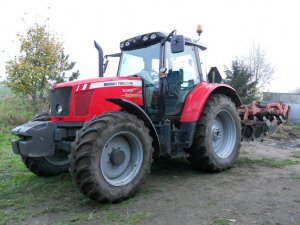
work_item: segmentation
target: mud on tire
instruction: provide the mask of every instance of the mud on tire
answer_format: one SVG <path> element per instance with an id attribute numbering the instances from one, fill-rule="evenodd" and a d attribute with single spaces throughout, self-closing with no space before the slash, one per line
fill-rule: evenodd
<path id="1" fill-rule="evenodd" d="M 133 115 L 125 112 L 112 112 L 101 115 L 86 123 L 82 129 L 78 133 L 69 156 L 70 164 L 70 172 L 74 180 L 83 194 L 94 200 L 101 202 L 118 202 L 133 195 L 149 173 L 152 160 L 153 147 L 152 146 L 152 139 L 149 133 L 149 129 L 145 126 L 143 122 Z"/>
<path id="2" fill-rule="evenodd" d="M 203 109 L 198 123 L 196 132 L 192 146 L 189 150 L 190 154 L 190 161 L 192 166 L 197 170 L 212 172 L 219 172 L 232 167 L 238 155 L 241 144 L 241 129 L 240 120 L 234 104 L 229 97 L 219 94 L 212 94 L 207 101 Z"/>

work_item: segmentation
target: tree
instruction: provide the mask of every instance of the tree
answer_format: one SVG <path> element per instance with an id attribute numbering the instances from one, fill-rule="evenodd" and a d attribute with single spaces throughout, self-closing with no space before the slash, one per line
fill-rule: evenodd
<path id="1" fill-rule="evenodd" d="M 300 87 L 297 88 L 291 91 L 291 93 L 298 94 L 300 94 Z"/>
<path id="2" fill-rule="evenodd" d="M 254 74 L 250 73 L 249 68 L 245 65 L 243 61 L 239 59 L 237 59 L 233 61 L 230 69 L 226 67 L 225 68 L 225 75 L 226 73 L 225 83 L 231 86 L 236 89 L 237 92 L 240 97 L 242 104 L 248 104 L 250 103 L 257 98 L 258 92 L 256 85 L 257 87 L 257 81 L 253 81 L 253 75 Z"/>
<path id="3" fill-rule="evenodd" d="M 271 81 L 273 75 L 275 70 L 273 66 L 267 61 L 266 55 L 267 55 L 265 50 L 261 48 L 261 46 L 260 45 L 256 46 L 253 44 L 248 54 L 244 59 L 245 64 L 248 68 L 249 72 L 253 75 L 252 80 L 256 82 L 258 87 L 256 88 L 261 89 L 267 84 Z"/>
<path id="4" fill-rule="evenodd" d="M 259 45 L 257 46 L 253 45 L 249 52 L 249 54 L 241 59 L 237 59 L 233 61 L 230 70 L 225 65 L 226 83 L 234 87 L 237 91 L 241 98 L 242 103 L 246 103 L 247 104 L 254 100 L 258 98 L 259 91 L 271 80 L 274 72 L 274 67 L 267 61 L 266 57 L 266 53 Z"/>
<path id="5" fill-rule="evenodd" d="M 66 71 L 70 71 L 75 67 L 75 62 L 68 62 L 69 56 L 64 54 L 62 43 L 53 35 L 46 31 L 46 26 L 36 24 L 28 29 L 25 36 L 18 34 L 21 46 L 20 47 L 20 55 L 15 57 L 14 59 L 7 62 L 6 68 L 6 72 L 8 75 L 5 84 L 12 89 L 15 94 L 29 96 L 31 97 L 33 110 L 35 113 L 38 111 L 37 104 L 39 101 L 44 99 L 44 91 L 48 88 L 49 83 L 60 82 L 76 79 L 79 75 L 79 71 L 73 72 L 71 76 L 67 78 Z"/>

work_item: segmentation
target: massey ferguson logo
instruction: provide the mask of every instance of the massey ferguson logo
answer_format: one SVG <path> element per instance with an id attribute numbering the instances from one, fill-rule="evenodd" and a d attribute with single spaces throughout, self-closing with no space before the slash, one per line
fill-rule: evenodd
<path id="1" fill-rule="evenodd" d="M 125 81 L 119 81 L 117 82 L 105 82 L 104 81 L 103 86 L 107 87 L 105 86 L 133 86 L 133 82 L 131 81 L 123 82 Z"/>
<path id="2" fill-rule="evenodd" d="M 123 86 L 128 86 L 141 87 L 142 85 L 142 81 L 140 80 L 122 80 L 120 81 L 108 81 L 92 83 L 89 88 L 89 89 L 100 88 L 106 87 Z"/>

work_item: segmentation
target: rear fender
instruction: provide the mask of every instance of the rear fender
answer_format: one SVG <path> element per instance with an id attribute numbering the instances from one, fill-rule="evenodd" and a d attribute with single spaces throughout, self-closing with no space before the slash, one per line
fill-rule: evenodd
<path id="1" fill-rule="evenodd" d="M 160 149 L 160 144 L 158 135 L 154 126 L 154 125 L 149 117 L 141 108 L 141 107 L 134 103 L 130 101 L 125 99 L 113 98 L 107 98 L 106 100 L 115 104 L 119 106 L 126 111 L 130 113 L 135 115 L 144 122 L 144 123 L 150 130 L 150 134 L 153 139 L 153 145 L 155 153 L 155 154 L 159 153 Z"/>
<path id="2" fill-rule="evenodd" d="M 182 114 L 180 121 L 181 122 L 195 122 L 199 120 L 201 113 L 206 102 L 210 95 L 218 93 L 219 94 L 223 94 L 231 98 L 234 103 L 235 103 L 236 107 L 240 106 L 241 104 L 240 100 L 235 90 L 231 87 L 227 85 L 223 84 L 214 84 L 210 83 L 202 82 L 192 91 L 191 92 L 186 99 L 186 101 L 183 109 Z"/>

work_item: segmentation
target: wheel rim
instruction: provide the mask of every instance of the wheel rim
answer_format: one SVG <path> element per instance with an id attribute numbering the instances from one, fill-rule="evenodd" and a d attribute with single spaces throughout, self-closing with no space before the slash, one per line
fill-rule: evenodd
<path id="1" fill-rule="evenodd" d="M 218 157 L 222 158 L 226 158 L 231 154 L 234 149 L 236 141 L 236 126 L 235 121 L 233 117 L 230 112 L 223 110 L 218 113 L 214 119 L 211 131 L 212 144 L 214 152 L 216 153 Z"/>
<path id="2" fill-rule="evenodd" d="M 65 166 L 69 164 L 69 159 L 68 161 L 67 153 L 59 151 L 55 152 L 55 155 L 49 156 L 44 157 L 45 160 L 50 164 L 56 166 Z"/>
<path id="3" fill-rule="evenodd" d="M 142 145 L 138 137 L 132 133 L 128 132 L 120 132 L 111 137 L 106 144 L 102 151 L 101 156 L 100 163 L 100 167 L 102 174 L 108 183 L 114 186 L 122 186 L 127 184 L 131 182 L 137 175 L 139 171 L 143 161 L 143 150 Z"/>

